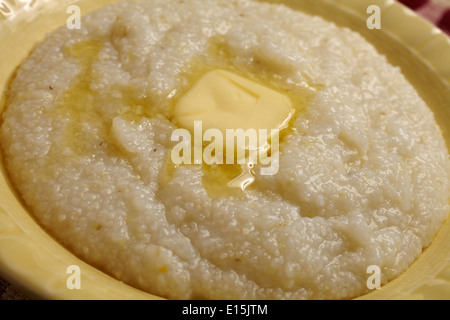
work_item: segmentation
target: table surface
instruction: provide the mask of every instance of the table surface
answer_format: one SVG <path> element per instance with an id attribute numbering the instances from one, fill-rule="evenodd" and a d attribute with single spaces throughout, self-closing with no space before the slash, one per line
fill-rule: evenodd
<path id="1" fill-rule="evenodd" d="M 449 16 L 445 22 L 446 31 L 450 36 L 450 0 L 425 0 L 421 1 L 415 0 L 402 0 L 400 1 L 406 4 L 410 4 L 412 6 L 419 4 L 421 4 L 421 6 L 415 9 L 418 13 L 434 23 L 438 24 L 443 23 L 442 18 L 445 11 L 448 10 L 447 16 Z M 31 299 L 15 287 L 0 277 L 0 300 L 27 300 Z"/>
<path id="2" fill-rule="evenodd" d="M 0 300 L 26 300 L 30 299 L 28 297 L 13 286 L 4 280 L 0 278 Z"/>

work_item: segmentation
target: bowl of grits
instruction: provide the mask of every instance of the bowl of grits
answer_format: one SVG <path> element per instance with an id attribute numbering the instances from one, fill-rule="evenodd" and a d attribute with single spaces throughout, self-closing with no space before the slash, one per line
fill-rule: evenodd
<path id="1" fill-rule="evenodd" d="M 450 162 L 448 153 L 450 125 L 450 41 L 447 36 L 399 4 L 389 1 L 327 1 L 126 0 L 122 1 L 43 1 L 4 9 L 0 41 L 10 49 L 1 52 L 2 65 L 0 83 L 3 89 L 0 141 L 2 156 L 0 254 L 0 274 L 34 296 L 52 299 L 191 299 L 308 300 L 449 298 L 449 226 Z"/>

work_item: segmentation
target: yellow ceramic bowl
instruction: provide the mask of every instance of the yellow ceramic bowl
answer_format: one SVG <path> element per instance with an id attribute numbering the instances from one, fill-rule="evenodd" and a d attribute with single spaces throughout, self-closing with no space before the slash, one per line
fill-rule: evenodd
<path id="1" fill-rule="evenodd" d="M 323 16 L 343 26 L 349 27 L 359 32 L 370 41 L 396 65 L 400 66 L 409 80 L 428 103 L 434 112 L 450 148 L 450 39 L 427 22 L 392 0 L 272 0 L 292 7 Z M 128 286 L 108 276 L 77 258 L 60 245 L 35 222 L 11 186 L 7 173 L 1 166 L 0 183 L 0 275 L 36 298 L 51 299 L 156 299 L 156 297 Z M 25 0 L 19 1 L 5 0 L 0 2 L 0 88 L 6 88 L 16 68 L 45 34 L 66 23 L 69 16 L 66 9 L 72 4 L 78 4 L 83 15 L 115 0 Z M 366 299 L 450 299 L 450 222 L 448 219 L 441 231 L 431 245 L 405 273 L 384 287 L 360 298 Z M 370 5 L 377 5 L 381 10 L 381 29 L 369 29 L 366 22 L 371 14 L 366 11 Z M 71 275 L 68 271 L 68 266 L 77 265 L 81 271 L 81 290 L 70 290 L 67 285 Z M 5 105 L 0 101 L 0 113 Z"/>

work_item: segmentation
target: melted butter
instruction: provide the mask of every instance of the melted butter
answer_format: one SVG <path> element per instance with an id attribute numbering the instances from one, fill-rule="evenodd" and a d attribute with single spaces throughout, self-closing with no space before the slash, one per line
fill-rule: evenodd
<path id="1" fill-rule="evenodd" d="M 232 180 L 228 183 L 228 187 L 241 190 L 244 192 L 257 180 L 253 171 L 254 165 L 252 164 L 247 164 L 245 168 L 242 169 L 241 174 L 234 179 Z"/>
<path id="2" fill-rule="evenodd" d="M 179 100 L 194 87 L 197 82 L 206 74 L 217 69 L 222 69 L 227 70 L 257 83 L 263 84 L 289 97 L 292 103 L 294 111 L 287 127 L 280 132 L 280 151 L 282 151 L 282 144 L 287 140 L 290 135 L 295 133 L 294 123 L 304 112 L 309 102 L 322 87 L 309 81 L 307 87 L 303 88 L 293 88 L 285 84 L 283 76 L 275 74 L 271 69 L 267 67 L 260 61 L 256 61 L 246 70 L 236 67 L 233 61 L 235 58 L 221 37 L 217 37 L 210 40 L 210 45 L 207 57 L 213 57 L 213 59 L 201 57 L 192 61 L 186 73 L 182 75 L 185 79 L 184 83 L 188 83 L 182 91 L 178 91 L 175 96 L 171 96 L 171 106 L 172 114 Z M 211 197 L 216 197 L 245 196 L 245 190 L 251 190 L 255 177 L 253 169 L 248 166 L 232 165 L 217 165 L 209 166 L 203 163 L 203 170 L 204 176 L 202 180 L 203 186 Z M 271 157 L 270 150 L 267 156 Z"/>
<path id="3" fill-rule="evenodd" d="M 126 87 L 118 88 L 120 95 L 119 102 L 120 108 L 117 112 L 117 116 L 119 116 L 125 120 L 134 123 L 138 122 L 144 118 L 152 119 L 162 117 L 170 118 L 170 108 L 161 108 L 157 109 L 153 107 L 154 103 L 147 95 L 137 92 L 135 87 L 130 86 Z M 160 109 L 163 109 L 162 113 Z M 168 105 L 169 101 L 166 102 Z"/>
<path id="4" fill-rule="evenodd" d="M 64 93 L 57 103 L 55 115 L 55 121 L 66 119 L 67 123 L 63 140 L 59 145 L 58 155 L 63 154 L 67 157 L 79 157 L 93 154 L 96 148 L 107 145 L 111 155 L 119 157 L 120 153 L 108 139 L 112 117 L 119 116 L 130 122 L 139 122 L 143 117 L 152 118 L 159 116 L 152 107 L 152 101 L 145 96 L 139 95 L 133 87 L 116 88 L 120 95 L 113 97 L 118 107 L 115 114 L 104 115 L 98 105 L 98 93 L 92 90 L 90 86 L 93 80 L 93 67 L 103 47 L 103 43 L 96 40 L 86 40 L 78 43 L 67 49 L 68 54 L 77 59 L 81 70 L 74 80 L 71 88 Z M 214 60 L 197 59 L 192 62 L 183 76 L 184 82 L 188 84 L 183 89 L 173 93 L 167 97 L 167 108 L 163 115 L 173 121 L 173 112 L 177 102 L 205 73 L 220 68 L 226 69 L 256 82 L 264 84 L 288 96 L 291 100 L 295 112 L 290 121 L 290 126 L 281 132 L 280 143 L 292 132 L 292 125 L 296 118 L 302 113 L 313 94 L 307 90 L 294 90 L 284 85 L 282 81 L 270 72 L 266 72 L 263 66 L 255 65 L 254 69 L 243 70 L 234 66 L 232 62 L 233 57 L 220 41 L 212 41 L 209 54 Z M 255 178 L 252 169 L 246 166 L 236 165 L 215 165 L 209 166 L 203 163 L 202 168 L 203 174 L 202 183 L 205 189 L 211 197 L 245 197 L 245 190 L 250 190 Z M 171 162 L 170 151 L 160 179 L 160 183 L 166 183 L 172 180 L 177 167 Z M 97 142 L 88 130 L 83 129 L 87 127 L 96 128 Z M 71 149 L 71 154 L 61 152 L 61 148 Z M 57 161 L 64 161 L 62 157 L 51 157 Z"/>
<path id="5" fill-rule="evenodd" d="M 169 155 L 162 169 L 162 171 L 159 176 L 159 182 L 161 185 L 165 185 L 171 181 L 173 180 L 176 171 L 179 166 L 174 164 L 171 159 L 170 155 Z"/>
<path id="6" fill-rule="evenodd" d="M 171 109 L 171 115 L 168 120 L 173 120 L 173 116 L 174 110 L 179 100 L 188 92 L 192 89 L 195 85 L 204 75 L 217 69 L 222 69 L 227 70 L 257 83 L 263 84 L 268 87 L 285 95 L 291 100 L 294 112 L 286 129 L 280 132 L 280 144 L 291 134 L 295 132 L 294 125 L 295 121 L 303 114 L 312 98 L 313 99 L 317 92 L 323 90 L 323 85 L 314 83 L 307 77 L 307 83 L 305 87 L 295 88 L 286 84 L 284 75 L 274 73 L 272 69 L 266 66 L 262 61 L 256 60 L 245 70 L 236 66 L 234 62 L 235 56 L 229 49 L 225 41 L 221 35 L 210 39 L 210 43 L 207 55 L 209 57 L 213 57 L 213 59 L 202 57 L 197 58 L 192 61 L 187 68 L 188 71 L 181 75 L 187 85 L 181 90 L 177 91 L 175 95 L 171 97 L 171 103 L 169 109 Z"/>
<path id="7" fill-rule="evenodd" d="M 57 106 L 55 115 L 59 117 L 68 119 L 68 123 L 66 127 L 65 137 L 61 144 L 70 148 L 75 155 L 81 156 L 87 154 L 90 150 L 91 143 L 87 143 L 92 137 L 88 136 L 85 127 L 94 125 L 100 129 L 99 135 L 106 135 L 106 129 L 101 115 L 99 115 L 95 107 L 95 96 L 90 87 L 92 80 L 92 68 L 103 46 L 101 42 L 94 40 L 86 40 L 78 43 L 67 49 L 68 53 L 78 60 L 81 71 L 75 79 L 71 88 L 64 93 L 62 100 Z"/>
<path id="8" fill-rule="evenodd" d="M 122 157 L 120 152 L 109 137 L 109 133 L 113 117 L 120 116 L 130 122 L 138 122 L 144 117 L 155 117 L 149 99 L 145 96 L 139 95 L 134 87 L 115 87 L 113 92 L 101 95 L 90 87 L 93 82 L 93 71 L 94 65 L 99 58 L 100 53 L 104 46 L 103 42 L 92 39 L 79 42 L 65 49 L 70 56 L 76 59 L 80 70 L 77 76 L 73 79 L 71 87 L 61 95 L 55 103 L 55 111 L 52 116 L 56 122 L 64 121 L 64 131 L 62 140 L 51 149 L 58 155 L 51 161 L 62 161 L 68 157 L 74 159 L 95 154 L 96 150 L 101 147 L 114 157 Z M 103 110 L 102 105 L 108 108 Z"/>
<path id="9" fill-rule="evenodd" d="M 224 135 L 227 129 L 260 130 L 285 129 L 294 112 L 289 97 L 260 83 L 248 79 L 234 73 L 221 69 L 217 69 L 203 75 L 191 90 L 186 93 L 179 101 L 174 111 L 175 122 L 182 127 L 194 132 L 194 121 L 201 121 L 203 130 L 219 129 Z"/>
<path id="10" fill-rule="evenodd" d="M 202 168 L 203 173 L 202 184 L 208 194 L 210 198 L 220 198 L 227 197 L 242 198 L 246 196 L 245 192 L 243 192 L 243 189 L 229 186 L 230 182 L 235 180 L 239 176 L 241 175 L 243 170 L 240 165 L 203 165 Z"/>

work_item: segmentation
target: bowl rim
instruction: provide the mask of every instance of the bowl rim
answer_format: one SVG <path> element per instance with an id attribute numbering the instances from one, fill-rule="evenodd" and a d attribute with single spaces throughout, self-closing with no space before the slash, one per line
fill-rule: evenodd
<path id="1" fill-rule="evenodd" d="M 42 299 L 69 300 L 125 299 L 132 300 L 148 299 L 152 300 L 161 298 L 141 291 L 116 280 L 76 257 L 57 242 L 42 229 L 26 211 L 25 206 L 17 197 L 8 180 L 7 173 L 1 165 L 2 174 L 0 178 L 0 240 L 0 276 L 28 294 L 31 298 Z M 398 39 L 424 60 L 450 89 L 450 38 L 436 27 L 409 9 L 394 0 L 320 0 L 330 6 L 336 6 L 345 11 L 362 19 L 366 19 L 368 5 L 376 5 L 380 7 L 382 16 L 395 17 L 395 19 L 383 19 L 383 31 Z M 406 292 L 396 289 L 396 284 L 408 277 L 405 273 L 378 291 L 372 292 L 358 299 L 414 299 L 421 295 L 420 291 Z M 69 277 L 68 266 L 79 266 L 82 271 L 82 290 L 70 290 L 66 285 Z M 450 251 L 450 222 L 448 218 L 435 240 L 446 250 Z M 436 281 L 441 285 L 440 289 L 450 298 L 450 272 L 446 272 L 447 276 L 436 279 L 435 276 L 426 280 L 431 282 Z M 95 5 L 88 8 L 87 12 L 114 1 L 102 0 Z M 450 270 L 450 253 L 442 265 L 443 270 Z M 261 0 L 282 3 L 291 3 L 296 0 Z M 84 3 L 77 0 L 67 0 L 64 4 L 77 3 Z M 7 81 L 0 80 L 0 86 L 7 85 Z M 42 3 L 47 4 L 52 2 L 47 0 Z M 0 20 L 0 26 L 6 22 Z"/>

